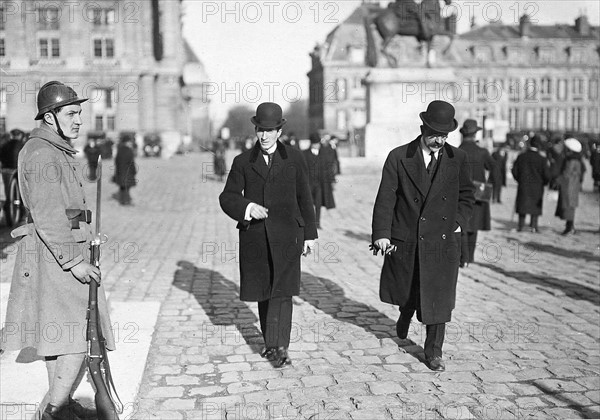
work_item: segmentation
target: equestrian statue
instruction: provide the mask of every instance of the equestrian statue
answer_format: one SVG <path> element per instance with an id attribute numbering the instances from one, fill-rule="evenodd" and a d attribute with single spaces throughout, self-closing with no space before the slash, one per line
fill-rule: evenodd
<path id="1" fill-rule="evenodd" d="M 442 12 L 439 0 L 423 0 L 419 5 L 413 0 L 396 0 L 385 9 L 381 10 L 366 18 L 367 40 L 369 44 L 368 64 L 374 68 L 377 64 L 377 55 L 371 27 L 374 24 L 383 41 L 381 49 L 382 54 L 386 57 L 391 67 L 397 67 L 397 59 L 386 50 L 391 40 L 397 35 L 415 37 L 422 45 L 426 43 L 427 51 L 427 66 L 430 67 L 430 53 L 434 36 L 446 36 L 450 38 L 450 42 L 442 53 L 446 53 L 450 48 L 455 32 L 456 15 L 452 15 L 446 18 L 442 18 Z M 444 0 L 446 5 L 450 5 L 452 0 Z"/>

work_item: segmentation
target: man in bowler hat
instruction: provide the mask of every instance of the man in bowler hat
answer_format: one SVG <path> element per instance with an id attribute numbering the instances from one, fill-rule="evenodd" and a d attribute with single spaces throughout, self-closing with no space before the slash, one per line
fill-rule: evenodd
<path id="1" fill-rule="evenodd" d="M 400 306 L 400 315 L 396 325 L 396 331 L 399 339 L 406 339 L 413 314 L 417 312 L 417 319 L 426 325 L 426 339 L 424 344 L 425 362 L 432 371 L 445 371 L 445 364 L 442 358 L 442 349 L 445 333 L 445 323 L 449 322 L 455 305 L 456 286 L 460 257 L 461 231 L 467 226 L 474 203 L 474 187 L 472 182 L 466 153 L 446 143 L 448 134 L 456 129 L 459 123 L 454 118 L 455 108 L 445 101 L 432 101 L 426 111 L 421 113 L 421 135 L 406 145 L 398 147 L 390 152 L 384 165 L 380 186 L 374 206 L 372 225 L 372 249 L 375 255 L 380 251 L 384 257 L 380 281 L 380 299 L 384 302 Z"/>
<path id="2" fill-rule="evenodd" d="M 300 256 L 309 254 L 313 249 L 317 233 L 314 209 L 309 185 L 307 165 L 300 151 L 279 141 L 285 122 L 280 105 L 267 102 L 259 105 L 250 122 L 254 123 L 257 140 L 253 148 L 237 156 L 234 160 L 223 191 L 219 197 L 221 207 L 226 214 L 238 222 L 240 249 L 240 300 L 258 302 L 259 318 L 265 346 L 262 356 L 270 360 L 277 368 L 292 364 L 288 351 L 290 339 L 292 315 L 292 297 L 299 294 L 301 270 Z"/>

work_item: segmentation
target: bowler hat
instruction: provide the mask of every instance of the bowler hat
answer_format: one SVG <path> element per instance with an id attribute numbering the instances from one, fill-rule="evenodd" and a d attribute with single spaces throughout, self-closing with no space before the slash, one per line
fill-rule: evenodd
<path id="1" fill-rule="evenodd" d="M 482 127 L 479 127 L 474 119 L 467 119 L 463 124 L 462 128 L 458 131 L 462 134 L 466 136 L 471 135 L 476 133 L 480 130 L 482 130 Z"/>
<path id="2" fill-rule="evenodd" d="M 435 132 L 442 133 L 448 133 L 453 131 L 458 127 L 458 123 L 456 119 L 454 119 L 455 113 L 454 107 L 450 103 L 443 101 L 437 100 L 431 102 L 425 112 L 421 112 L 419 115 L 424 124 Z"/>
<path id="3" fill-rule="evenodd" d="M 282 109 L 278 104 L 270 102 L 266 102 L 260 104 L 257 108 L 255 116 L 251 118 L 251 122 L 256 126 L 260 128 L 269 129 L 273 129 L 278 128 L 282 126 L 286 123 L 286 119 L 282 118 Z"/>
<path id="4" fill-rule="evenodd" d="M 321 139 L 318 133 L 312 133 L 309 137 L 311 144 L 321 143 Z"/>

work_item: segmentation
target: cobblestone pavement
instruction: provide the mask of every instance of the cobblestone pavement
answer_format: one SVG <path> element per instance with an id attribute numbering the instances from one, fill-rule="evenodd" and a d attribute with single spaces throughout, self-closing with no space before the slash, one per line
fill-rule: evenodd
<path id="1" fill-rule="evenodd" d="M 548 193 L 538 234 L 515 232 L 516 218 L 511 216 L 516 188 L 513 182 L 504 191 L 504 203 L 492 205 L 493 231 L 481 233 L 475 264 L 460 272 L 456 305 L 444 348 L 447 372 L 433 374 L 423 363 L 424 328 L 414 319 L 408 340 L 399 340 L 393 333 L 398 308 L 379 302 L 377 286 L 382 259 L 371 255 L 368 248 L 372 207 L 380 177 L 380 163 L 345 158 L 335 191 L 337 209 L 323 212 L 317 253 L 303 260 L 303 279 L 300 297 L 295 298 L 291 351 L 294 365 L 278 371 L 258 355 L 262 345 L 256 304 L 240 302 L 235 223 L 221 212 L 217 198 L 224 184 L 211 177 L 212 159 L 209 154 L 192 154 L 167 160 L 139 159 L 139 184 L 133 191 L 134 207 L 121 207 L 106 193 L 102 220 L 110 241 L 103 248 L 102 266 L 111 301 L 162 301 L 133 419 L 289 419 L 572 418 L 600 418 L 600 291 L 599 201 L 587 180 L 576 222 L 577 236 L 560 237 L 564 223 L 553 216 L 555 203 Z M 2 228 L 1 282 L 9 282 L 14 256 L 9 252 L 7 228 Z M 106 182 L 105 192 L 115 188 Z M 110 168 L 103 175 L 108 182 Z"/>

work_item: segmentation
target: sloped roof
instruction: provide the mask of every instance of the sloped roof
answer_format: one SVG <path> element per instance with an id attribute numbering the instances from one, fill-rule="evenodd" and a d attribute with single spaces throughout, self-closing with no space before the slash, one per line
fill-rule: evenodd
<path id="1" fill-rule="evenodd" d="M 591 40 L 600 38 L 600 31 L 599 27 L 590 26 L 590 35 L 584 36 L 579 33 L 574 26 L 564 24 L 552 25 L 535 25 L 531 24 L 529 31 L 529 38 L 536 39 L 561 39 L 577 41 L 578 40 Z M 491 24 L 484 26 L 475 28 L 468 32 L 459 35 L 460 39 L 476 41 L 495 40 L 507 40 L 520 38 L 520 31 L 518 25 Z"/>

